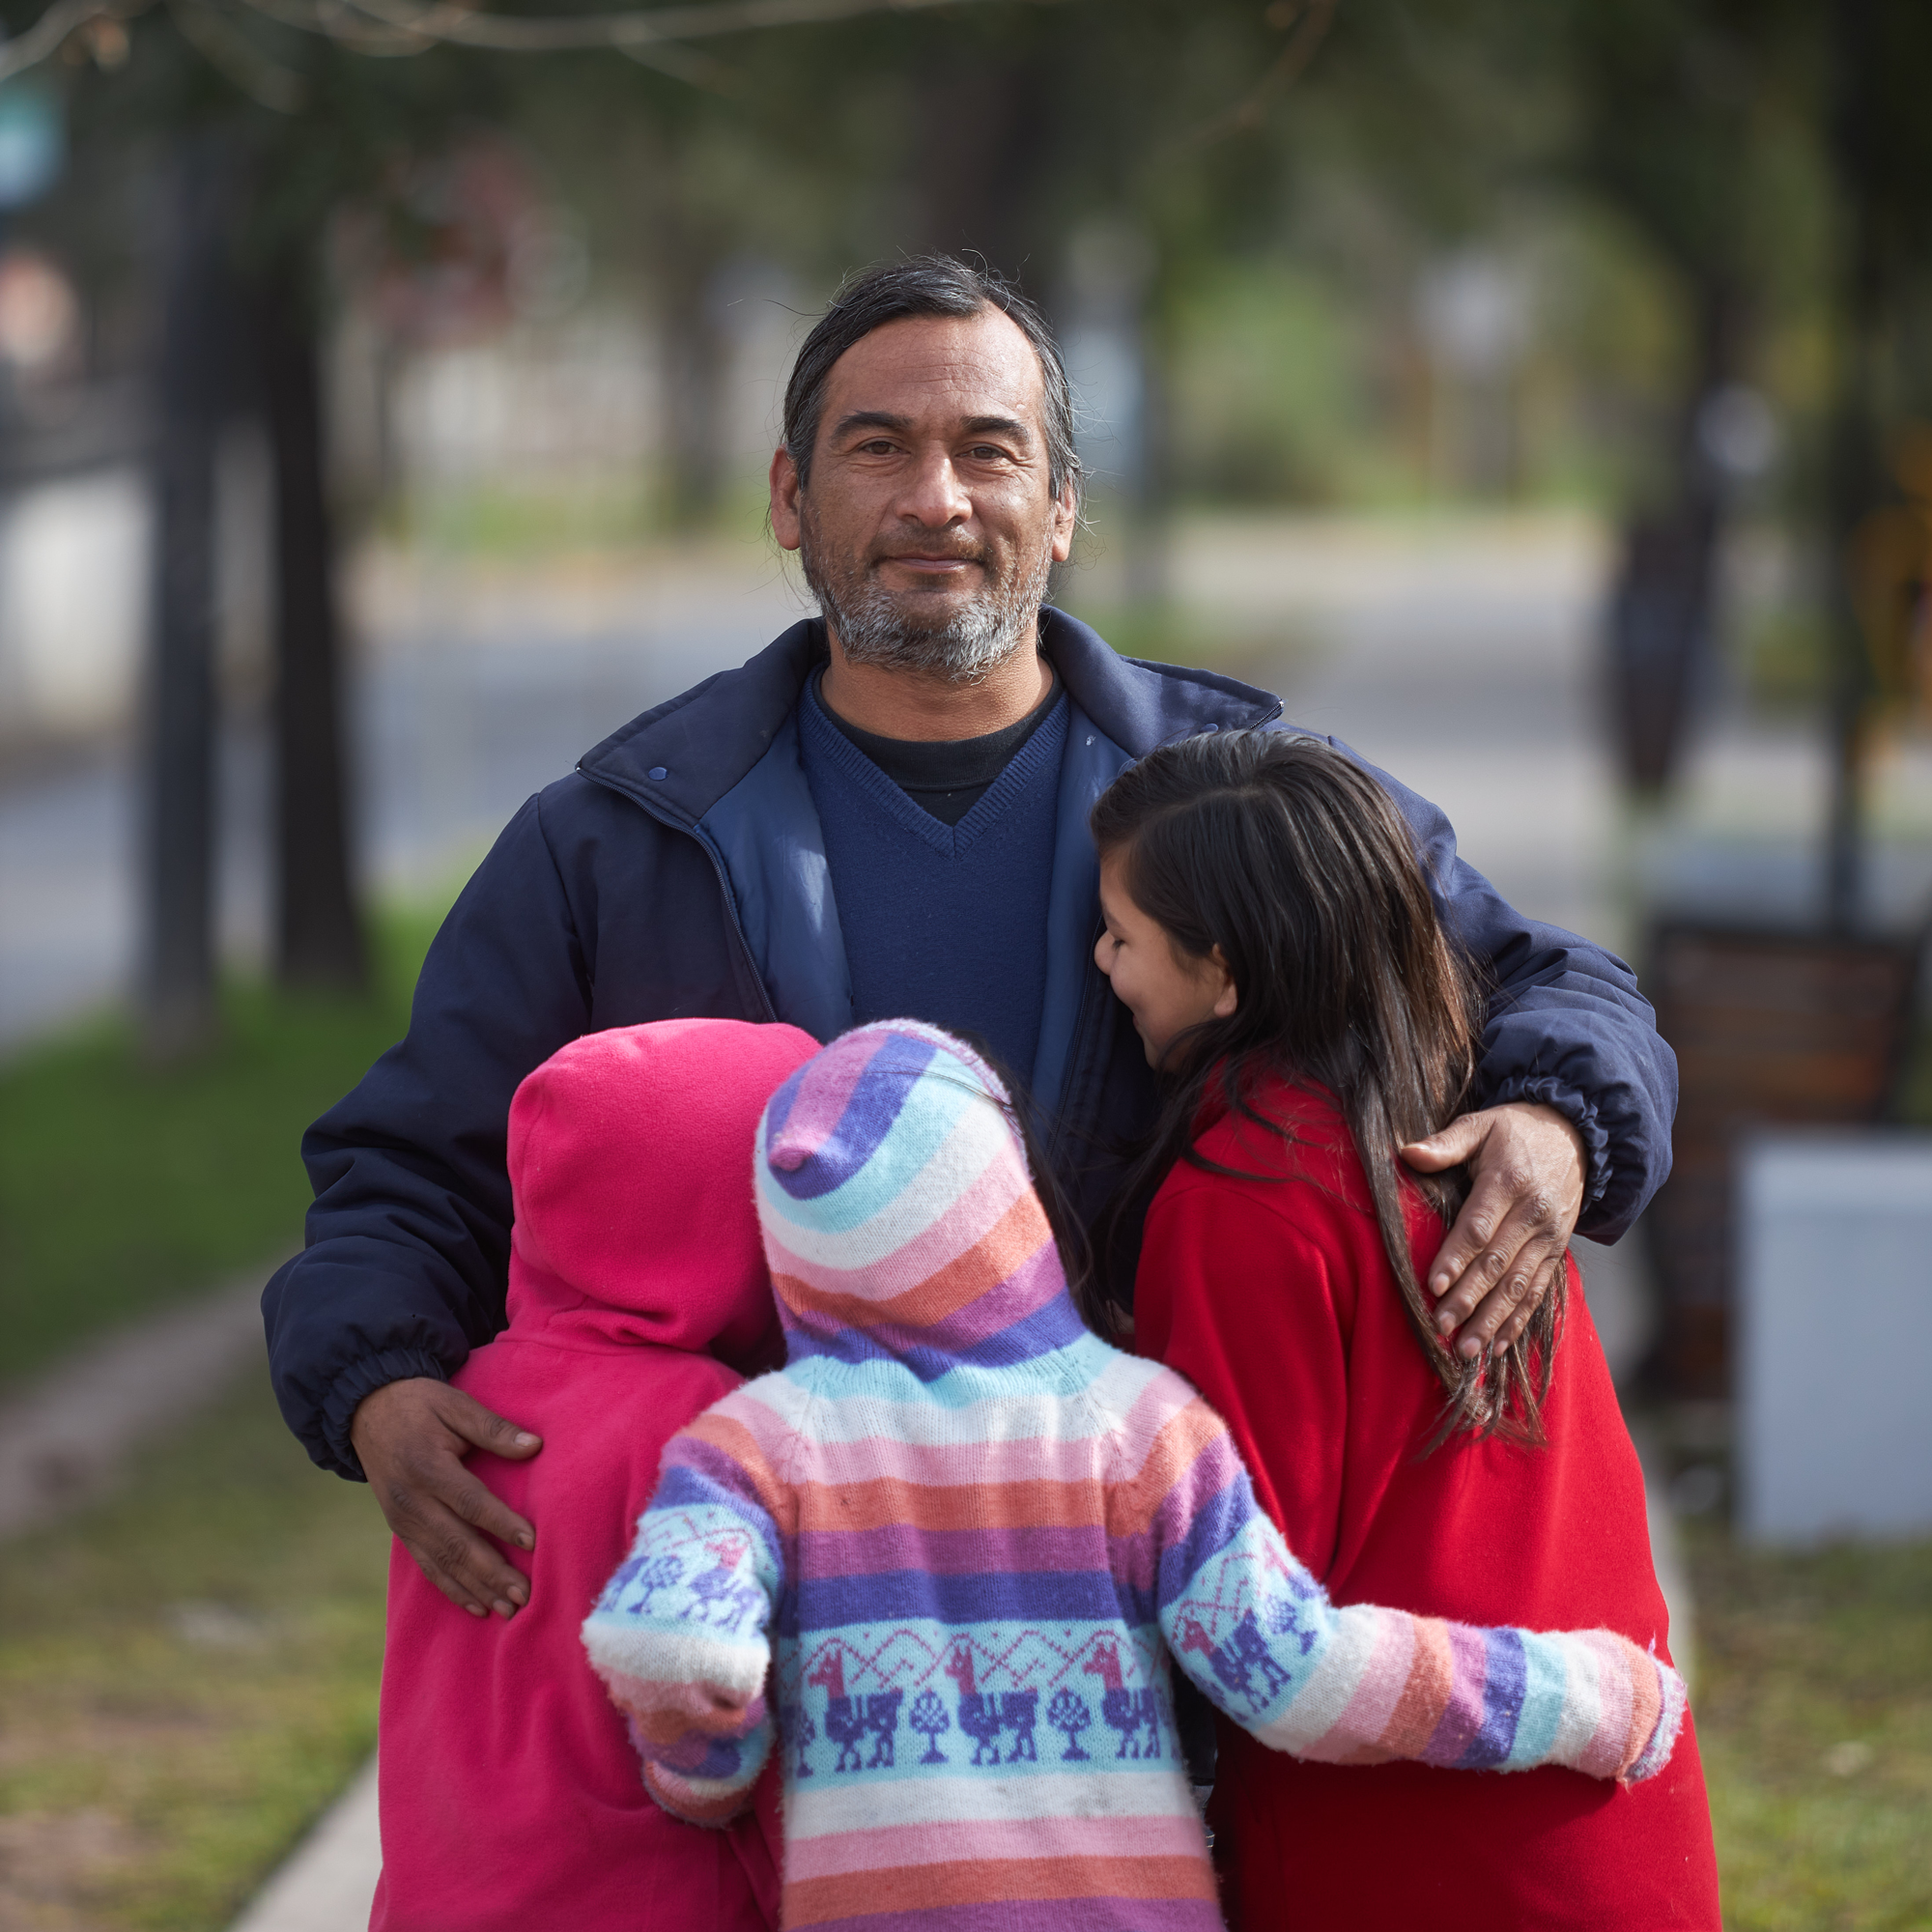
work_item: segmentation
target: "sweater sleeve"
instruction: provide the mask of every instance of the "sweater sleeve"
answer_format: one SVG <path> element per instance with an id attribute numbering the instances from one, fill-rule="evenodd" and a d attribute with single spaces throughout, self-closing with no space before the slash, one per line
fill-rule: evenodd
<path id="1" fill-rule="evenodd" d="M 1442 1768 L 1513 1771 L 1558 1764 L 1600 1777 L 1638 1781 L 1662 1769 L 1674 1745 L 1685 1708 L 1685 1687 L 1676 1672 L 1615 1633 L 1598 1631 L 1542 1634 L 1512 1627 L 1482 1628 L 1370 1605 L 1334 1606 L 1255 1502 L 1249 1478 L 1220 1419 L 1197 1397 L 1177 1411 L 1157 1437 L 1139 1480 L 1144 1493 L 1163 1496 L 1152 1515 L 1159 1541 L 1155 1612 L 1174 1659 L 1222 1713 L 1272 1748 L 1316 1761 L 1362 1765 L 1408 1758 Z"/>
<path id="2" fill-rule="evenodd" d="M 630 1722 L 646 1786 L 664 1808 L 694 1824 L 722 1825 L 746 1807 L 773 1744 L 774 1725 L 764 1690 L 772 1659 L 771 1629 L 784 1583 L 783 1543 L 770 1507 L 774 1480 L 753 1448 L 724 1445 L 708 1415 L 667 1445 L 659 1489 L 640 1519 L 630 1555 L 612 1576 L 581 1631 L 592 1665 Z"/>

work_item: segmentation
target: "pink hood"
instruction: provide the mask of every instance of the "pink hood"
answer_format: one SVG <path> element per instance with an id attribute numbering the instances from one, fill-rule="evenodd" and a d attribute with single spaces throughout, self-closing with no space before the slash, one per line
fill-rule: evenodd
<path id="1" fill-rule="evenodd" d="M 514 1096 L 509 1118 L 507 1164 L 515 1203 L 507 1309 L 511 1334 L 589 1345 L 647 1343 L 714 1354 L 736 1365 L 759 1365 L 777 1347 L 777 1320 L 753 1202 L 751 1160 L 759 1115 L 779 1084 L 818 1050 L 818 1042 L 796 1027 L 688 1018 L 588 1034 L 565 1046 L 525 1078 Z"/>

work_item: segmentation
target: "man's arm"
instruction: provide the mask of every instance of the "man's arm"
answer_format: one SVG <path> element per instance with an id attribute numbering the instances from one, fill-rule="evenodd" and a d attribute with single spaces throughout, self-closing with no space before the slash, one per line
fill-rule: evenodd
<path id="1" fill-rule="evenodd" d="M 502 1509 L 460 1463 L 469 1446 L 527 1455 L 517 1430 L 440 1382 L 501 1325 L 512 1215 L 504 1152 L 510 1101 L 522 1077 L 589 1024 L 588 971 L 534 798 L 506 829 L 436 936 L 416 990 L 408 1037 L 305 1135 L 302 1151 L 315 1191 L 304 1252 L 275 1275 L 263 1297 L 272 1378 L 284 1416 L 316 1462 L 349 1477 L 371 1477 L 384 1511 L 433 1581 L 471 1609 L 521 1604 L 522 1578 L 476 1528 L 527 1546 L 528 1525 Z"/>
<path id="2" fill-rule="evenodd" d="M 1573 1229 L 1607 1242 L 1625 1233 L 1668 1174 L 1677 1065 L 1628 964 L 1579 936 L 1523 918 L 1457 853 L 1454 831 L 1442 811 L 1362 760 L 1394 799 L 1410 827 L 1444 915 L 1486 977 L 1492 993 L 1477 1083 L 1480 1109 L 1405 1154 L 1418 1167 L 1434 1170 L 1469 1161 L 1474 1180 L 1470 1196 L 1429 1273 L 1444 1330 L 1465 1323 L 1463 1351 L 1514 1340 L 1552 1281 Z"/>

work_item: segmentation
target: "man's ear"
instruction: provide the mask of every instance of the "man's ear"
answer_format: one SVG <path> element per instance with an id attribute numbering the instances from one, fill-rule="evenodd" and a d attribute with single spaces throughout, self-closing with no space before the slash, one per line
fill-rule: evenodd
<path id="1" fill-rule="evenodd" d="M 799 550 L 801 538 L 801 519 L 799 501 L 801 486 L 796 467 L 788 450 L 781 443 L 775 452 L 769 469 L 770 518 L 773 534 L 781 548 L 791 551 Z"/>
<path id="2" fill-rule="evenodd" d="M 1078 500 L 1075 479 L 1069 474 L 1063 482 L 1062 488 L 1054 503 L 1052 526 L 1053 534 L 1052 556 L 1054 561 L 1063 563 L 1069 560 L 1077 519 Z"/>

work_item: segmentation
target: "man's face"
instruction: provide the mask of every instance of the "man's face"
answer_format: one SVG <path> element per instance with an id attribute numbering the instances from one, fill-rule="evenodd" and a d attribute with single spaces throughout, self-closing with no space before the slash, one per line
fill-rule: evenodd
<path id="1" fill-rule="evenodd" d="M 911 318 L 882 326 L 846 351 L 830 372 L 808 489 L 782 447 L 772 463 L 772 524 L 781 545 L 800 550 L 806 574 L 848 660 L 969 682 L 1032 639 L 1051 563 L 1069 555 L 1075 506 L 1070 479 L 1057 498 L 1049 492 L 1041 369 L 1032 345 L 1011 320 L 990 308 L 968 320 Z"/>

